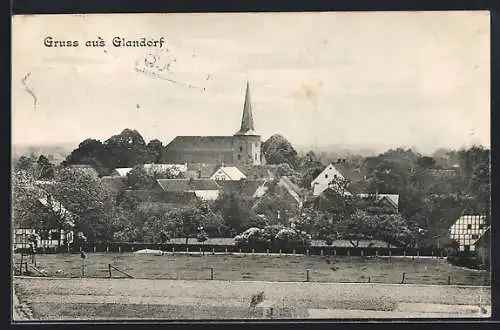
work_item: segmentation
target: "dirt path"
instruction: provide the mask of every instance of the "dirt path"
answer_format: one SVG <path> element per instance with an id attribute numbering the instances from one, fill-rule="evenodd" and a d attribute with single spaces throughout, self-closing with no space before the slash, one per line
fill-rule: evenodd
<path id="1" fill-rule="evenodd" d="M 491 304 L 491 289 L 487 287 L 440 285 L 398 285 L 369 283 L 361 284 L 306 282 L 225 281 L 195 280 L 191 281 L 175 280 L 111 279 L 88 279 L 22 278 L 18 277 L 13 280 L 19 287 L 23 294 L 35 306 L 43 304 L 81 304 L 165 306 L 197 306 L 223 308 L 241 308 L 249 305 L 251 296 L 262 291 L 267 299 L 305 311 L 310 310 L 314 313 L 331 317 L 337 317 L 342 309 L 350 310 L 344 315 L 358 315 L 360 310 L 371 310 L 369 314 L 384 318 L 389 312 L 392 318 L 400 315 L 438 315 L 443 317 L 461 314 L 471 316 L 479 309 L 479 305 L 487 306 Z M 388 306 L 385 313 L 377 314 L 374 309 L 383 305 Z"/>

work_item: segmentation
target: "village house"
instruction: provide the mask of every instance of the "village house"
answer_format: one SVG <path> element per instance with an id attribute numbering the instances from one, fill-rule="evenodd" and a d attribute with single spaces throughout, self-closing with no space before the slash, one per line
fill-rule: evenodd
<path id="1" fill-rule="evenodd" d="M 491 258 L 490 259 L 491 251 L 491 227 L 488 227 L 478 240 L 474 243 L 475 248 L 474 248 L 476 255 L 478 258 L 481 264 L 489 266 Z"/>
<path id="2" fill-rule="evenodd" d="M 326 189 L 331 189 L 341 193 L 345 195 L 351 195 L 351 193 L 345 190 L 344 187 L 340 187 L 336 184 L 335 180 L 343 181 L 347 180 L 340 172 L 332 163 L 325 167 L 325 168 L 311 183 L 311 189 L 313 193 L 313 196 L 318 196 L 322 194 Z"/>
<path id="3" fill-rule="evenodd" d="M 235 166 L 221 166 L 214 172 L 210 178 L 211 180 L 222 181 L 236 181 L 246 179 L 246 176 Z"/>
<path id="4" fill-rule="evenodd" d="M 471 252 L 475 251 L 475 244 L 483 235 L 486 231 L 487 227 L 486 220 L 486 216 L 482 215 L 463 215 L 458 219 L 457 219 L 450 229 L 450 238 L 458 243 L 460 253 L 461 252 Z"/>
<path id="5" fill-rule="evenodd" d="M 73 242 L 73 232 L 71 229 L 67 230 L 61 229 L 48 229 L 44 230 L 32 228 L 26 224 L 20 223 L 14 223 L 14 249 L 29 247 L 29 239 L 30 235 L 35 234 L 37 235 L 37 246 L 43 248 L 55 247 L 65 242 L 69 244 Z M 52 215 L 55 215 L 64 220 L 65 226 L 67 228 L 72 228 L 75 226 L 74 221 L 74 215 L 69 211 L 58 201 L 46 193 L 46 196 L 37 199 L 40 206 L 40 211 L 38 216 L 43 217 L 48 217 Z"/>

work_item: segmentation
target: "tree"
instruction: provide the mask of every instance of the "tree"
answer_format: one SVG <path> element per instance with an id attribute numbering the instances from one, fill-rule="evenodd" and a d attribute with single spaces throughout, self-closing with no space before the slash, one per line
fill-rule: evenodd
<path id="1" fill-rule="evenodd" d="M 220 223 L 220 218 L 212 209 L 209 204 L 203 201 L 198 201 L 194 207 L 181 210 L 175 217 L 175 228 L 178 236 L 185 237 L 185 243 L 187 247 L 189 238 L 196 237 L 200 232 L 200 228 L 206 228 L 214 225 L 214 223 Z"/>
<path id="2" fill-rule="evenodd" d="M 244 195 L 234 192 L 225 192 L 219 195 L 213 206 L 214 207 L 214 211 L 221 215 L 225 223 L 225 227 L 230 231 L 229 235 L 233 236 L 237 233 L 242 231 L 250 218 L 253 216 L 253 212 L 251 208 L 252 199 Z"/>
<path id="3" fill-rule="evenodd" d="M 84 233 L 88 237 L 93 240 L 102 238 L 103 227 L 107 226 L 104 215 L 109 209 L 106 204 L 107 196 L 98 177 L 94 173 L 77 168 L 65 168 L 58 170 L 55 176 L 55 183 L 47 188 L 51 200 L 59 204 L 71 214 L 75 221 L 75 229 Z"/>
<path id="4" fill-rule="evenodd" d="M 109 174 L 110 170 L 115 168 L 109 168 L 105 158 L 107 158 L 106 151 L 103 145 L 100 140 L 92 139 L 88 138 L 81 142 L 76 149 L 72 151 L 70 155 L 68 155 L 62 165 L 72 165 L 83 164 L 92 166 L 100 175 L 104 175 Z"/>
<path id="5" fill-rule="evenodd" d="M 147 151 L 146 144 L 140 133 L 136 130 L 124 129 L 120 134 L 114 135 L 104 142 L 105 156 L 103 160 L 107 168 L 112 169 L 119 167 L 132 167 L 143 162 L 147 159 Z"/>
<path id="6" fill-rule="evenodd" d="M 147 157 L 150 162 L 155 163 L 161 163 L 161 161 L 163 154 L 164 147 L 161 141 L 157 139 L 152 139 L 154 140 L 150 140 L 146 147 L 147 151 Z"/>
<path id="7" fill-rule="evenodd" d="M 432 168 L 436 166 L 436 160 L 432 157 L 426 156 L 424 156 L 417 159 L 417 164 L 421 167 L 425 169 L 427 169 Z"/>
<path id="8" fill-rule="evenodd" d="M 54 166 L 45 155 L 40 155 L 37 161 L 37 164 L 40 175 L 39 176 L 40 179 L 53 179 L 54 177 L 55 171 L 55 167 Z"/>
<path id="9" fill-rule="evenodd" d="M 150 171 L 145 169 L 142 165 L 138 165 L 133 168 L 129 173 L 127 173 L 126 185 L 134 189 L 152 189 L 158 179 L 169 179 L 182 178 L 182 173 L 178 172 L 173 169 L 169 169 L 160 171 Z"/>
<path id="10" fill-rule="evenodd" d="M 302 177 L 301 181 L 300 186 L 304 188 L 309 189 L 311 188 L 311 183 L 323 170 L 324 168 L 321 164 L 320 166 L 316 166 L 308 168 L 304 171 Z"/>
<path id="11" fill-rule="evenodd" d="M 286 163 L 294 169 L 297 165 L 297 152 L 293 147 L 291 143 L 282 136 L 278 134 L 274 134 L 262 144 L 262 150 L 266 160 L 266 164 L 279 164 Z"/>
<path id="12" fill-rule="evenodd" d="M 358 247 L 360 240 L 366 240 L 373 239 L 376 233 L 376 229 L 377 225 L 376 220 L 378 219 L 374 216 L 368 215 L 366 212 L 357 210 L 352 216 L 344 218 L 339 221 L 335 223 L 334 227 L 336 231 L 342 239 L 348 240 L 354 247 Z"/>

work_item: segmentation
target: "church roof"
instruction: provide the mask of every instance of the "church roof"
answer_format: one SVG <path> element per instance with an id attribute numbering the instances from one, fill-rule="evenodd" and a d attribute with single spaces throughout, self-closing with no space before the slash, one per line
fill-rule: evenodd
<path id="1" fill-rule="evenodd" d="M 177 136 L 166 146 L 167 150 L 174 149 L 180 150 L 184 149 L 195 150 L 224 150 L 232 152 L 233 150 L 233 136 Z"/>
<path id="2" fill-rule="evenodd" d="M 258 135 L 255 130 L 252 112 L 252 108 L 250 94 L 249 82 L 247 81 L 245 97 L 244 105 L 240 130 L 234 135 Z"/>

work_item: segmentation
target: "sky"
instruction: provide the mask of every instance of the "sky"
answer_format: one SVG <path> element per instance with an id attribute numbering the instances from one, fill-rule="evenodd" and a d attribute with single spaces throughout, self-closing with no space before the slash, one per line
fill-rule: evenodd
<path id="1" fill-rule="evenodd" d="M 424 153 L 440 148 L 457 148 L 474 144 L 490 145 L 490 39 L 489 12 L 459 12 L 402 12 L 167 14 L 130 14 L 14 16 L 12 25 L 12 144 L 37 144 L 78 143 L 89 137 L 104 140 L 126 128 L 137 129 L 147 141 L 158 137 L 165 145 L 177 135 L 232 135 L 239 129 L 247 79 L 250 85 L 255 127 L 264 139 L 278 132 L 295 145 L 323 147 L 330 145 L 360 146 L 383 149 L 409 145 Z M 112 46 L 112 37 L 156 39 L 165 38 L 163 48 L 127 48 Z M 79 47 L 45 47 L 44 40 L 47 36 L 57 40 L 78 40 Z M 103 47 L 85 47 L 85 41 L 101 37 L 107 44 Z M 152 63 L 154 57 L 157 65 L 146 69 L 145 63 Z"/>

